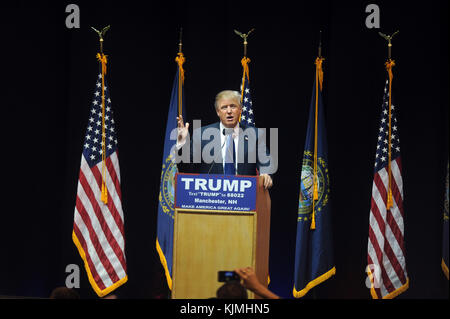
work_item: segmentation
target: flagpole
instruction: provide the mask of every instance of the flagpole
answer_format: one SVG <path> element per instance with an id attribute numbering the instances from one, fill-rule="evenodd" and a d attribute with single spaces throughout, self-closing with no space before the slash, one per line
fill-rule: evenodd
<path id="1" fill-rule="evenodd" d="M 181 117 L 182 115 L 182 88 L 181 73 L 179 69 L 178 76 L 178 116 Z M 182 55 L 182 28 L 180 28 L 179 45 L 178 43 L 179 49 L 178 55 Z M 179 64 L 179 68 L 181 67 Z"/>
<path id="2" fill-rule="evenodd" d="M 104 204 L 108 204 L 108 193 L 106 185 L 106 149 L 105 116 L 105 79 L 107 59 L 103 52 L 103 44 L 104 40 L 103 38 L 106 32 L 110 29 L 110 24 L 100 31 L 95 29 L 96 28 L 91 27 L 99 36 L 100 49 L 100 53 L 97 54 L 97 58 L 101 64 L 102 68 L 101 79 L 102 79 L 101 86 L 102 96 L 101 94 L 102 112 L 102 177 L 101 196 L 101 200 Z"/>
<path id="3" fill-rule="evenodd" d="M 322 57 L 321 53 L 322 49 L 322 32 L 320 29 L 319 34 L 319 40 L 318 53 L 318 57 L 320 58 Z"/>
<path id="4" fill-rule="evenodd" d="M 391 35 L 387 35 L 380 32 L 378 34 L 388 41 L 388 59 L 386 63 L 385 62 L 386 69 L 388 73 L 389 79 L 389 87 L 388 122 L 388 190 L 386 206 L 388 210 L 393 207 L 392 188 L 391 155 L 392 155 L 391 148 L 391 107 L 392 99 L 391 95 L 392 91 L 392 82 L 393 76 L 392 69 L 395 64 L 394 60 L 391 59 L 392 38 L 400 31 L 398 30 Z"/>
<path id="5" fill-rule="evenodd" d="M 181 26 L 180 31 L 179 42 L 178 47 L 179 45 L 179 53 L 182 53 L 182 32 L 183 30 Z"/>

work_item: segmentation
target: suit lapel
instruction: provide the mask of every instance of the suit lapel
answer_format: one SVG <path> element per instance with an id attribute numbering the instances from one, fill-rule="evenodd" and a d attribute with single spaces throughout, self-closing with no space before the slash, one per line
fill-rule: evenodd
<path id="1" fill-rule="evenodd" d="M 248 139 L 244 138 L 240 139 L 239 142 L 238 149 L 239 147 L 238 154 L 238 159 L 236 159 L 238 162 L 238 166 L 237 164 L 238 169 L 237 174 L 244 175 L 245 175 L 246 159 L 248 159 Z M 240 129 L 244 132 L 247 127 L 245 126 L 240 124 Z M 239 157 L 243 159 L 243 162 L 239 162 Z M 242 156 L 243 153 L 243 157 Z"/>

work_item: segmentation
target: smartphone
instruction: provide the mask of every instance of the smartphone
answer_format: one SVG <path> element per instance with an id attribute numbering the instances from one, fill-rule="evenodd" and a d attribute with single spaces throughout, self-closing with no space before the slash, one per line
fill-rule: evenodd
<path id="1" fill-rule="evenodd" d="M 239 276 L 236 272 L 232 271 L 218 271 L 218 282 L 238 281 L 240 281 L 240 277 Z"/>

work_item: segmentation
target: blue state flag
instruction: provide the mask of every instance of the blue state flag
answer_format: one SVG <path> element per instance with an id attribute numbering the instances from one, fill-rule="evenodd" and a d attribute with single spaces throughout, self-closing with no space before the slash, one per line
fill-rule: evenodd
<path id="1" fill-rule="evenodd" d="M 161 263 L 164 269 L 169 289 L 172 289 L 172 266 L 174 215 L 175 177 L 177 171 L 177 167 L 173 150 L 176 143 L 176 134 L 171 138 L 171 132 L 176 132 L 177 126 L 177 122 L 176 118 L 181 107 L 184 118 L 184 104 L 183 106 L 184 94 L 183 86 L 184 72 L 182 66 L 185 57 L 180 52 L 176 60 L 178 64 L 177 71 L 173 84 L 171 97 L 166 127 L 160 184 L 158 211 L 157 220 L 157 231 L 156 248 L 160 258 Z"/>
<path id="2" fill-rule="evenodd" d="M 333 258 L 330 192 L 327 152 L 327 146 L 324 111 L 321 91 L 323 74 L 322 69 L 322 58 L 316 58 L 316 79 L 313 88 L 306 139 L 301 170 L 301 177 L 300 184 L 295 257 L 294 285 L 293 292 L 294 297 L 301 298 L 311 289 L 334 275 L 336 271 Z"/>
<path id="3" fill-rule="evenodd" d="M 445 191 L 444 209 L 443 224 L 443 244 L 442 265 L 442 269 L 448 280 L 449 278 L 449 271 L 448 267 L 449 261 L 449 209 L 449 165 L 448 163 Z"/>

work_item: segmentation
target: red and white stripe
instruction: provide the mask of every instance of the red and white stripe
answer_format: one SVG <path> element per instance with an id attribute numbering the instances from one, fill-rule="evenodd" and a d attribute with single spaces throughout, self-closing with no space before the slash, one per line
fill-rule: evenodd
<path id="1" fill-rule="evenodd" d="M 369 277 L 371 281 L 371 294 L 374 299 L 385 298 L 393 298 L 407 289 L 409 283 L 407 275 L 406 266 L 404 244 L 404 222 L 403 199 L 403 186 L 401 170 L 401 162 L 400 156 L 391 161 L 393 207 L 388 210 L 386 209 L 388 186 L 388 175 L 387 166 L 374 174 L 369 225 L 368 256 L 368 261 Z"/>
<path id="2" fill-rule="evenodd" d="M 74 241 L 84 261 L 90 282 L 96 292 L 100 296 L 104 296 L 127 281 L 124 230 L 124 220 L 121 201 L 120 172 L 117 150 L 106 159 L 106 183 L 108 194 L 108 201 L 106 205 L 101 201 L 102 161 L 91 168 L 82 154 L 78 185 L 73 230 Z"/>

